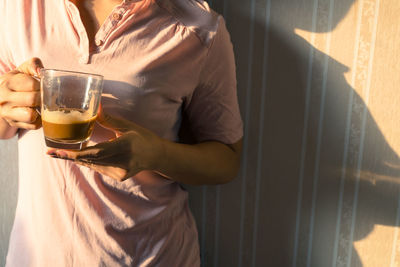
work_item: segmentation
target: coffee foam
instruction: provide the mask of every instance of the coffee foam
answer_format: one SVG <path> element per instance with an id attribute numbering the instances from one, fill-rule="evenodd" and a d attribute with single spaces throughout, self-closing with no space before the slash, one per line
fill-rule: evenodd
<path id="1" fill-rule="evenodd" d="M 42 110 L 42 119 L 46 121 L 51 123 L 64 124 L 78 123 L 79 122 L 87 121 L 94 118 L 94 116 L 90 116 L 90 112 L 82 113 L 77 110 L 70 110 L 67 112 L 59 110 L 55 111 Z"/>

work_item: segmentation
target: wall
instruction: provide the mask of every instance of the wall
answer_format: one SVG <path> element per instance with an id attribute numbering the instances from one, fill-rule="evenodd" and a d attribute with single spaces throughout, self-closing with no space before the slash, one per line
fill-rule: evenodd
<path id="1" fill-rule="evenodd" d="M 17 165 L 17 155 L 16 138 L 6 141 L 0 139 L 0 266 L 5 266 L 5 258 L 7 253 L 9 237 L 14 218 L 17 199 L 18 172 Z"/>
<path id="2" fill-rule="evenodd" d="M 400 2 L 395 0 L 380 1 L 376 0 L 253 0 L 249 1 L 229 0 L 215 0 L 210 3 L 216 10 L 225 15 L 236 53 L 238 76 L 238 94 L 245 127 L 244 149 L 241 172 L 235 182 L 217 187 L 190 188 L 192 205 L 198 224 L 204 266 L 236 266 L 240 267 L 259 266 L 318 266 L 400 266 L 399 220 L 400 136 L 399 120 L 400 116 L 399 71 L 398 56 L 400 52 Z"/>
<path id="3" fill-rule="evenodd" d="M 400 97 L 398 91 L 400 67 L 397 58 L 400 53 L 399 0 L 359 0 L 213 0 L 210 4 L 226 18 L 235 49 L 238 74 L 238 95 L 245 127 L 244 150 L 241 170 L 236 180 L 226 185 L 209 187 L 190 187 L 192 208 L 198 224 L 203 266 L 237 267 L 264 266 L 280 267 L 289 266 L 372 266 L 400 266 L 400 242 L 399 238 L 400 206 L 399 188 L 400 166 L 400 130 L 398 121 L 400 117 Z M 14 143 L 1 141 L 0 146 L 0 198 L 2 203 L 0 213 L 0 266 L 4 262 L 10 226 L 14 215 L 16 188 L 16 176 Z"/>

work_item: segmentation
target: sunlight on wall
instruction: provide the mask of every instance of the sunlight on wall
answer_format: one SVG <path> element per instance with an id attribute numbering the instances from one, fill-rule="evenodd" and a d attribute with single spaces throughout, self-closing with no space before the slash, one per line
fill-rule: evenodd
<path id="1" fill-rule="evenodd" d="M 395 220 L 388 220 L 390 213 L 380 212 L 378 207 L 385 201 L 391 201 L 392 197 L 398 198 L 397 187 L 399 183 L 400 166 L 395 155 L 388 152 L 391 148 L 398 156 L 400 152 L 400 129 L 399 124 L 400 112 L 399 80 L 400 66 L 396 55 L 400 55 L 400 27 L 394 21 L 399 21 L 398 16 L 400 9 L 400 5 L 391 5 L 386 2 L 365 0 L 354 3 L 348 13 L 332 31 L 311 32 L 295 28 L 295 33 L 303 38 L 317 50 L 327 55 L 339 63 L 335 65 L 330 65 L 326 68 L 334 68 L 341 64 L 349 70 L 343 72 L 345 79 L 354 91 L 354 96 L 359 96 L 362 101 L 352 103 L 353 112 L 351 124 L 354 118 L 359 119 L 359 124 L 350 128 L 355 129 L 350 135 L 350 141 L 353 133 L 361 133 L 361 144 L 366 148 L 374 148 L 373 152 L 369 150 L 364 157 L 364 168 L 352 169 L 346 169 L 347 173 L 355 173 L 350 178 L 355 179 L 357 185 L 354 195 L 358 194 L 358 179 L 367 183 L 359 187 L 372 195 L 368 200 L 368 193 L 354 199 L 359 199 L 359 209 L 354 229 L 354 235 L 357 236 L 357 231 L 370 234 L 365 236 L 361 235 L 353 240 L 354 247 L 362 263 L 362 267 L 391 266 L 400 266 L 399 221 L 399 209 Z M 371 154 L 380 155 L 388 154 L 380 166 L 376 160 L 371 160 Z M 374 145 L 382 136 L 389 146 L 383 148 Z M 338 256 L 337 266 L 353 266 L 350 260 L 340 261 Z M 331 86 L 336 88 L 340 95 L 340 81 L 332 81 Z M 379 128 L 380 134 L 372 133 L 370 126 L 374 124 Z M 330 18 L 335 14 L 327 14 L 326 24 L 330 24 Z M 380 221 L 384 221 L 392 225 L 373 224 Z M 367 210 L 369 205 L 375 206 L 371 210 Z M 371 232 L 367 231 L 368 227 L 374 228 Z M 342 108 L 346 108 L 346 103 L 342 103 Z M 392 187 L 392 192 L 385 192 Z M 385 198 L 381 203 L 379 198 Z"/>
<path id="2" fill-rule="evenodd" d="M 400 266 L 400 246 L 397 241 L 398 239 L 399 232 L 397 227 L 381 225 L 375 225 L 373 231 L 366 237 L 362 240 L 354 242 L 355 247 L 360 256 L 363 267 L 375 267 L 379 266 L 396 267 Z"/>
<path id="3" fill-rule="evenodd" d="M 299 29 L 295 29 L 295 33 L 306 40 L 317 49 L 328 55 L 350 69 L 343 74 L 346 80 L 360 96 L 368 106 L 369 110 L 390 146 L 396 153 L 400 155 L 400 127 L 397 127 L 400 116 L 400 98 L 398 93 L 396 81 L 400 68 L 396 55 L 400 54 L 400 32 L 400 28 L 395 22 L 399 9 L 389 5 L 384 5 L 374 1 L 357 1 L 350 9 L 346 16 L 331 32 L 313 33 Z M 356 43 L 352 41 L 356 35 Z"/>

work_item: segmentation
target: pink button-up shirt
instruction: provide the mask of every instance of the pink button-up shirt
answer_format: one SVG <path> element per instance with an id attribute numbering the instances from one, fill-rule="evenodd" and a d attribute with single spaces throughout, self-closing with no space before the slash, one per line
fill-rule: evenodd
<path id="1" fill-rule="evenodd" d="M 105 111 L 132 121 L 171 141 L 179 141 L 178 134 L 183 114 L 187 117 L 196 141 L 216 140 L 225 143 L 235 143 L 242 135 L 242 126 L 237 103 L 235 69 L 232 47 L 223 19 L 209 8 L 205 2 L 193 0 L 154 0 L 146 9 L 136 10 L 137 0 L 126 0 L 117 5 L 95 36 L 96 49 L 90 49 L 87 34 L 80 18 L 79 10 L 71 2 L 64 0 L 0 0 L 0 74 L 9 71 L 33 56 L 41 58 L 46 68 L 64 69 L 102 74 L 105 78 L 102 104 Z M 46 156 L 43 130 L 19 133 L 19 187 L 18 204 L 7 257 L 7 266 L 166 266 L 170 267 L 199 266 L 199 253 L 196 226 L 188 206 L 188 195 L 179 184 L 149 171 L 144 171 L 122 183 L 72 162 Z M 97 126 L 90 142 L 96 143 L 114 137 L 113 133 Z"/>

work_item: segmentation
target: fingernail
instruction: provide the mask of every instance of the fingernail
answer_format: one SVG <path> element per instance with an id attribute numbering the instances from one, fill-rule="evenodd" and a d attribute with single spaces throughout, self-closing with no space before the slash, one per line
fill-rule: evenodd
<path id="1" fill-rule="evenodd" d="M 62 151 L 56 151 L 56 155 L 62 158 L 68 158 L 68 154 L 66 152 Z"/>
<path id="2" fill-rule="evenodd" d="M 46 153 L 49 155 L 52 154 L 55 154 L 56 150 L 57 149 L 49 148 L 48 149 Z"/>
<path id="3" fill-rule="evenodd" d="M 44 68 L 42 67 L 37 67 L 36 70 L 36 72 L 39 78 L 40 78 L 40 74 L 42 69 Z"/>

